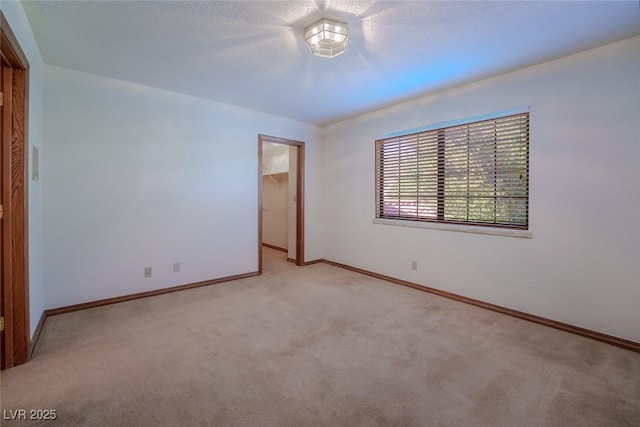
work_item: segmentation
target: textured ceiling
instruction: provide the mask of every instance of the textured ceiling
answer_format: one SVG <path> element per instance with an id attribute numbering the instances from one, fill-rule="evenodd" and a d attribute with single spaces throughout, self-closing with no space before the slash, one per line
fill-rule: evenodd
<path id="1" fill-rule="evenodd" d="M 527 66 L 640 34 L 640 8 L 637 0 L 625 1 L 534 1 L 530 2 L 438 1 L 228 1 L 119 1 L 111 2 L 27 1 L 23 3 L 45 63 L 197 96 L 318 124 L 325 124 L 442 89 Z M 301 36 L 304 28 L 323 16 L 349 23 L 351 47 L 347 53 L 331 61 L 311 56 Z"/>

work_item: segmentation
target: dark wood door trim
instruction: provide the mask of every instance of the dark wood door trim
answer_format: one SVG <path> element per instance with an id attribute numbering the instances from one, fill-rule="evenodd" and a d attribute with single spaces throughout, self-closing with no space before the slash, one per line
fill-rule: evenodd
<path id="1" fill-rule="evenodd" d="M 258 136 L 258 270 L 260 275 L 262 272 L 262 152 L 263 142 L 267 142 L 287 145 L 297 147 L 297 165 L 296 188 L 296 257 L 295 261 L 296 265 L 301 266 L 305 265 L 304 262 L 304 149 L 305 143 L 300 141 L 260 134 Z"/>
<path id="2" fill-rule="evenodd" d="M 24 363 L 30 358 L 30 340 L 28 268 L 28 184 L 27 178 L 28 152 L 27 147 L 28 87 L 29 63 L 4 15 L 0 12 L 1 55 L 3 70 L 2 89 L 3 93 L 1 149 L 2 153 L 1 200 L 4 212 L 1 222 L 3 239 L 2 246 L 2 314 L 5 318 L 5 329 L 0 336 L 2 347 L 0 365 L 2 369 Z"/>

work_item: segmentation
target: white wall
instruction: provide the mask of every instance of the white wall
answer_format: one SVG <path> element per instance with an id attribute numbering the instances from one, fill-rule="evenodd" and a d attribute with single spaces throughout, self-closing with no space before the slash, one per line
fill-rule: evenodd
<path id="1" fill-rule="evenodd" d="M 289 180 L 288 173 L 282 173 L 275 175 L 263 175 L 263 216 L 262 241 L 267 244 L 281 248 L 288 249 L 288 230 L 289 226 L 288 219 Z"/>
<path id="2" fill-rule="evenodd" d="M 56 307 L 257 271 L 258 157 L 258 133 L 305 141 L 308 149 L 306 184 L 309 199 L 319 198 L 317 171 L 319 129 L 311 125 L 228 105 L 47 65 L 45 69 L 44 134 L 47 144 L 47 179 L 45 187 L 45 253 L 46 307 Z M 311 201 L 307 206 L 307 254 L 319 256 L 319 215 Z M 153 266 L 153 278 L 143 278 L 143 268 Z M 173 262 L 181 262 L 181 273 L 172 273 Z"/>
<path id="3" fill-rule="evenodd" d="M 28 113 L 28 155 L 31 159 L 32 147 L 36 146 L 39 150 L 40 165 L 44 165 L 45 157 L 42 134 L 43 96 L 43 82 L 44 64 L 21 3 L 13 1 L 0 1 L 1 9 L 29 62 L 29 90 Z M 47 178 L 41 171 L 38 183 L 31 180 L 31 161 L 29 161 L 28 198 L 29 207 L 28 211 L 29 247 L 29 298 L 30 320 L 30 333 L 32 335 L 44 309 L 43 260 L 43 219 L 42 182 Z"/>
<path id="4" fill-rule="evenodd" d="M 323 147 L 323 198 L 325 209 L 325 258 L 331 260 L 639 342 L 640 336 L 640 181 L 638 174 L 640 157 L 640 37 L 603 47 L 419 99 L 328 126 Z M 509 109 L 529 105 L 531 126 L 530 149 L 530 221 L 531 239 L 524 239 L 374 224 L 374 140 L 388 133 L 435 123 Z M 411 271 L 411 260 L 418 260 L 418 272 Z"/>
<path id="5" fill-rule="evenodd" d="M 288 247 L 288 222 L 289 214 L 288 210 L 289 188 L 289 153 L 290 147 L 286 145 L 267 142 L 263 142 L 262 147 L 263 177 L 262 200 L 263 208 L 262 241 L 267 244 L 285 249 Z"/>

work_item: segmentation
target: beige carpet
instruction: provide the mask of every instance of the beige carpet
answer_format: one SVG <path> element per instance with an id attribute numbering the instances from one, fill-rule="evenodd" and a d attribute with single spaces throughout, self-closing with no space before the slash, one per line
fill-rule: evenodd
<path id="1" fill-rule="evenodd" d="M 263 276 L 52 317 L 47 320 L 35 357 L 27 364 L 3 372 L 1 380 L 3 419 L 16 409 L 56 409 L 57 422 L 18 422 L 4 420 L 3 425 L 105 426 L 577 426 L 640 426 L 640 354 L 323 264 L 301 267 L 286 262 L 284 253 L 265 248 L 265 272 Z"/>

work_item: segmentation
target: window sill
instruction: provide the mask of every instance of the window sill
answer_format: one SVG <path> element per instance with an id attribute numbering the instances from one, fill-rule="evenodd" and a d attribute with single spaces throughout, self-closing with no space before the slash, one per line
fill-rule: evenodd
<path id="1" fill-rule="evenodd" d="M 532 232 L 528 230 L 520 230 L 504 228 L 478 226 L 474 225 L 452 224 L 429 222 L 402 220 L 380 218 L 374 218 L 372 223 L 377 224 L 398 226 L 418 228 L 432 229 L 444 231 L 452 231 L 488 235 L 523 238 L 532 238 Z"/>

